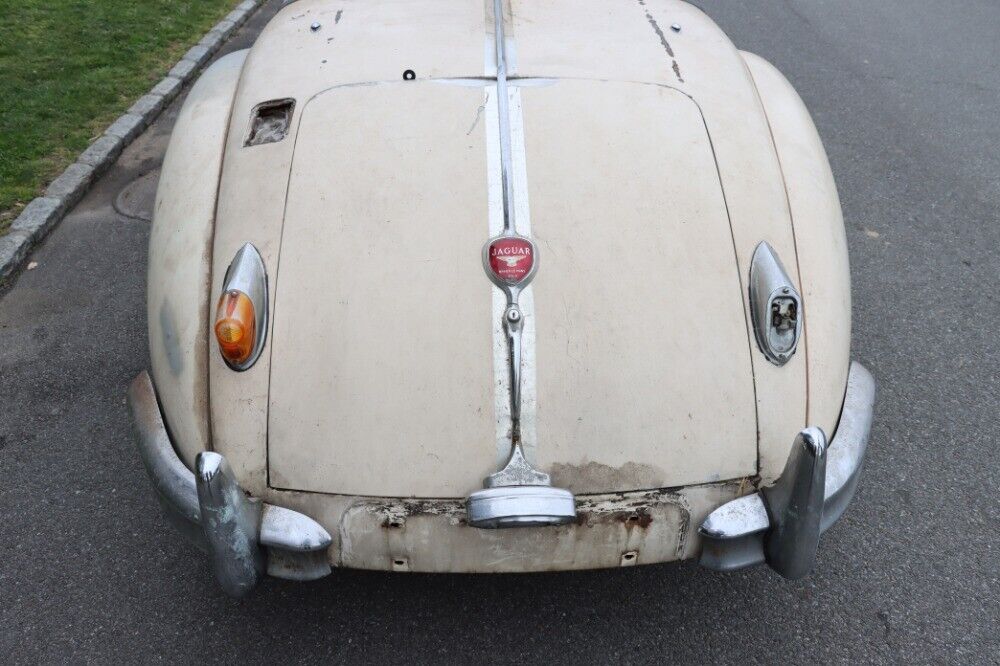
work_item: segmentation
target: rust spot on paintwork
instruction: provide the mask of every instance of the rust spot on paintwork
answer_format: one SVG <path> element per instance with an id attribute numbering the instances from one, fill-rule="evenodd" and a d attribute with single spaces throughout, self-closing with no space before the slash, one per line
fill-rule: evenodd
<path id="1" fill-rule="evenodd" d="M 668 490 L 656 490 L 640 493 L 599 498 L 589 498 L 578 503 L 576 525 L 591 527 L 604 524 L 617 523 L 632 528 L 646 529 L 654 522 L 653 509 L 666 504 L 677 506 L 685 515 L 687 511 L 684 502 L 678 493 Z"/>
<path id="2" fill-rule="evenodd" d="M 651 465 L 629 462 L 619 467 L 615 467 L 595 462 L 589 462 L 582 465 L 575 465 L 559 463 L 552 465 L 551 472 L 553 485 L 566 488 L 576 493 L 592 493 L 629 491 L 638 489 L 662 487 L 664 474 L 661 470 Z"/>
<path id="3" fill-rule="evenodd" d="M 402 501 L 378 501 L 375 508 L 382 516 L 381 527 L 388 530 L 401 529 L 405 528 L 408 517 L 423 515 L 450 515 L 458 520 L 462 524 L 466 523 L 464 518 L 456 518 L 460 514 L 464 516 L 464 503 L 456 501 L 444 500 L 404 500 Z"/>
<path id="4" fill-rule="evenodd" d="M 642 529 L 647 528 L 654 521 L 648 507 L 638 507 L 633 514 L 621 515 L 618 519 L 628 527 L 636 526 Z"/>
<path id="5" fill-rule="evenodd" d="M 604 512 L 578 511 L 576 525 L 580 527 L 592 527 L 596 525 L 618 522 L 629 528 L 638 528 L 644 530 L 652 524 L 653 520 L 649 506 L 641 506 L 631 507 L 621 510 Z"/>
<path id="6" fill-rule="evenodd" d="M 587 565 L 607 567 L 627 565 L 641 561 L 661 561 L 689 556 L 691 517 L 684 489 L 675 488 L 623 493 L 612 493 L 577 497 L 577 521 L 566 525 L 504 531 L 475 529 L 468 526 L 464 499 L 426 499 L 370 498 L 360 499 L 345 510 L 338 529 L 341 539 L 337 561 L 344 566 L 379 562 L 379 568 L 394 569 L 394 559 L 407 558 L 410 570 L 424 571 L 439 570 L 441 549 L 447 550 L 456 559 L 444 567 L 450 570 L 472 571 L 559 570 Z"/>

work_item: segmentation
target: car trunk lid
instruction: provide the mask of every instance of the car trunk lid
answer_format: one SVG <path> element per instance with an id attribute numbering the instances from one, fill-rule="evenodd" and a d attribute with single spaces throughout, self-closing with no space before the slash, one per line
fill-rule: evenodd
<path id="1" fill-rule="evenodd" d="M 498 337 L 497 292 L 484 275 L 479 251 L 497 227 L 499 201 L 495 89 L 485 82 L 413 82 L 335 87 L 304 104 L 291 167 L 276 286 L 268 422 L 268 474 L 272 487 L 328 493 L 380 496 L 460 497 L 477 488 L 507 453 L 509 424 L 502 340 Z M 523 425 L 528 456 L 558 484 L 576 492 L 611 492 L 685 485 L 753 475 L 757 464 L 754 388 L 742 293 L 725 204 L 707 132 L 697 107 L 687 96 L 660 85 L 551 79 L 516 83 L 511 92 L 518 218 L 539 245 L 539 273 L 524 299 L 526 335 Z"/>

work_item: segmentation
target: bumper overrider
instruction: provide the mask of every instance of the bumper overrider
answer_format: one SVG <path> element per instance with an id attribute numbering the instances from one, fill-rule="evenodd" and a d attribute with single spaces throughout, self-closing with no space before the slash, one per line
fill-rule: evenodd
<path id="1" fill-rule="evenodd" d="M 765 562 L 785 578 L 798 578 L 810 572 L 814 561 L 819 535 L 839 519 L 854 496 L 867 448 L 874 406 L 875 382 L 870 372 L 859 363 L 853 362 L 850 368 L 844 406 L 835 436 L 829 446 L 823 430 L 808 427 L 797 436 L 782 475 L 774 485 L 724 504 L 709 515 L 698 529 L 704 541 L 699 563 L 711 569 L 727 571 Z"/>
<path id="2" fill-rule="evenodd" d="M 223 456 L 210 451 L 199 453 L 193 473 L 178 457 L 165 426 L 150 376 L 143 371 L 128 388 L 128 404 L 133 419 L 138 449 L 157 496 L 172 522 L 211 558 L 217 579 L 228 595 L 246 596 L 265 574 L 291 580 L 313 580 L 331 573 L 327 552 L 333 540 L 319 523 L 301 513 L 252 498 L 243 491 Z M 830 443 L 819 428 L 805 428 L 796 438 L 783 473 L 773 486 L 728 502 L 711 512 L 701 524 L 702 550 L 699 563 L 711 569 L 729 571 L 764 562 L 786 578 L 798 578 L 811 571 L 820 534 L 840 517 L 854 495 L 865 454 L 872 420 L 875 384 L 870 372 L 856 362 L 851 366 L 843 411 L 835 437 Z"/>
<path id="3" fill-rule="evenodd" d="M 313 580 L 329 574 L 331 570 L 326 554 L 332 540 L 328 532 L 314 520 L 300 513 L 251 498 L 241 488 L 223 456 L 209 451 L 198 453 L 195 473 L 191 472 L 178 457 L 164 425 L 155 392 L 148 373 L 144 371 L 134 379 L 128 390 L 128 404 L 132 416 L 138 449 L 157 496 L 172 522 L 199 547 L 210 554 L 217 579 L 227 593 L 236 597 L 244 596 L 252 590 L 265 572 L 275 577 L 296 580 Z"/>

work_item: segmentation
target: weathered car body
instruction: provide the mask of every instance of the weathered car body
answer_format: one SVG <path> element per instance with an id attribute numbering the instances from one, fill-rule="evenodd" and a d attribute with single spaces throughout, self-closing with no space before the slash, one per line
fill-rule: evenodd
<path id="1" fill-rule="evenodd" d="M 874 386 L 869 373 L 850 360 L 850 285 L 846 241 L 838 196 L 822 144 L 803 103 L 780 73 L 757 56 L 739 51 L 702 11 L 681 1 L 649 0 L 635 3 L 417 0 L 402 2 L 298 0 L 278 12 L 251 49 L 222 57 L 200 77 L 180 113 L 162 170 L 150 243 L 148 308 L 151 370 L 129 389 L 142 455 L 164 502 L 187 531 L 210 550 L 227 591 L 243 594 L 263 571 L 289 578 L 316 578 L 335 566 L 414 571 L 493 572 L 612 567 L 695 557 L 720 570 L 766 561 L 787 576 L 808 571 L 819 533 L 838 517 L 853 494 L 868 438 Z M 257 347 L 245 367 L 225 362 L 212 331 L 217 302 L 243 270 L 256 277 Z M 548 520 L 522 508 L 535 500 L 559 504 Z"/>

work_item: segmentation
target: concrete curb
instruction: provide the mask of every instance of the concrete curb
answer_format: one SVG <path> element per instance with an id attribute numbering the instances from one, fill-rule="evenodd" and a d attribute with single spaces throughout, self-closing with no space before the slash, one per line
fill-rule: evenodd
<path id="1" fill-rule="evenodd" d="M 80 154 L 76 163 L 72 164 L 48 186 L 44 195 L 29 202 L 12 224 L 7 234 L 0 236 L 0 284 L 13 276 L 24 264 L 30 252 L 62 219 L 69 210 L 82 199 L 93 183 L 114 164 L 124 149 L 148 127 L 210 60 L 221 47 L 253 14 L 266 0 L 244 0 L 188 50 L 163 80 L 159 82 L 107 128 L 105 133 Z"/>

